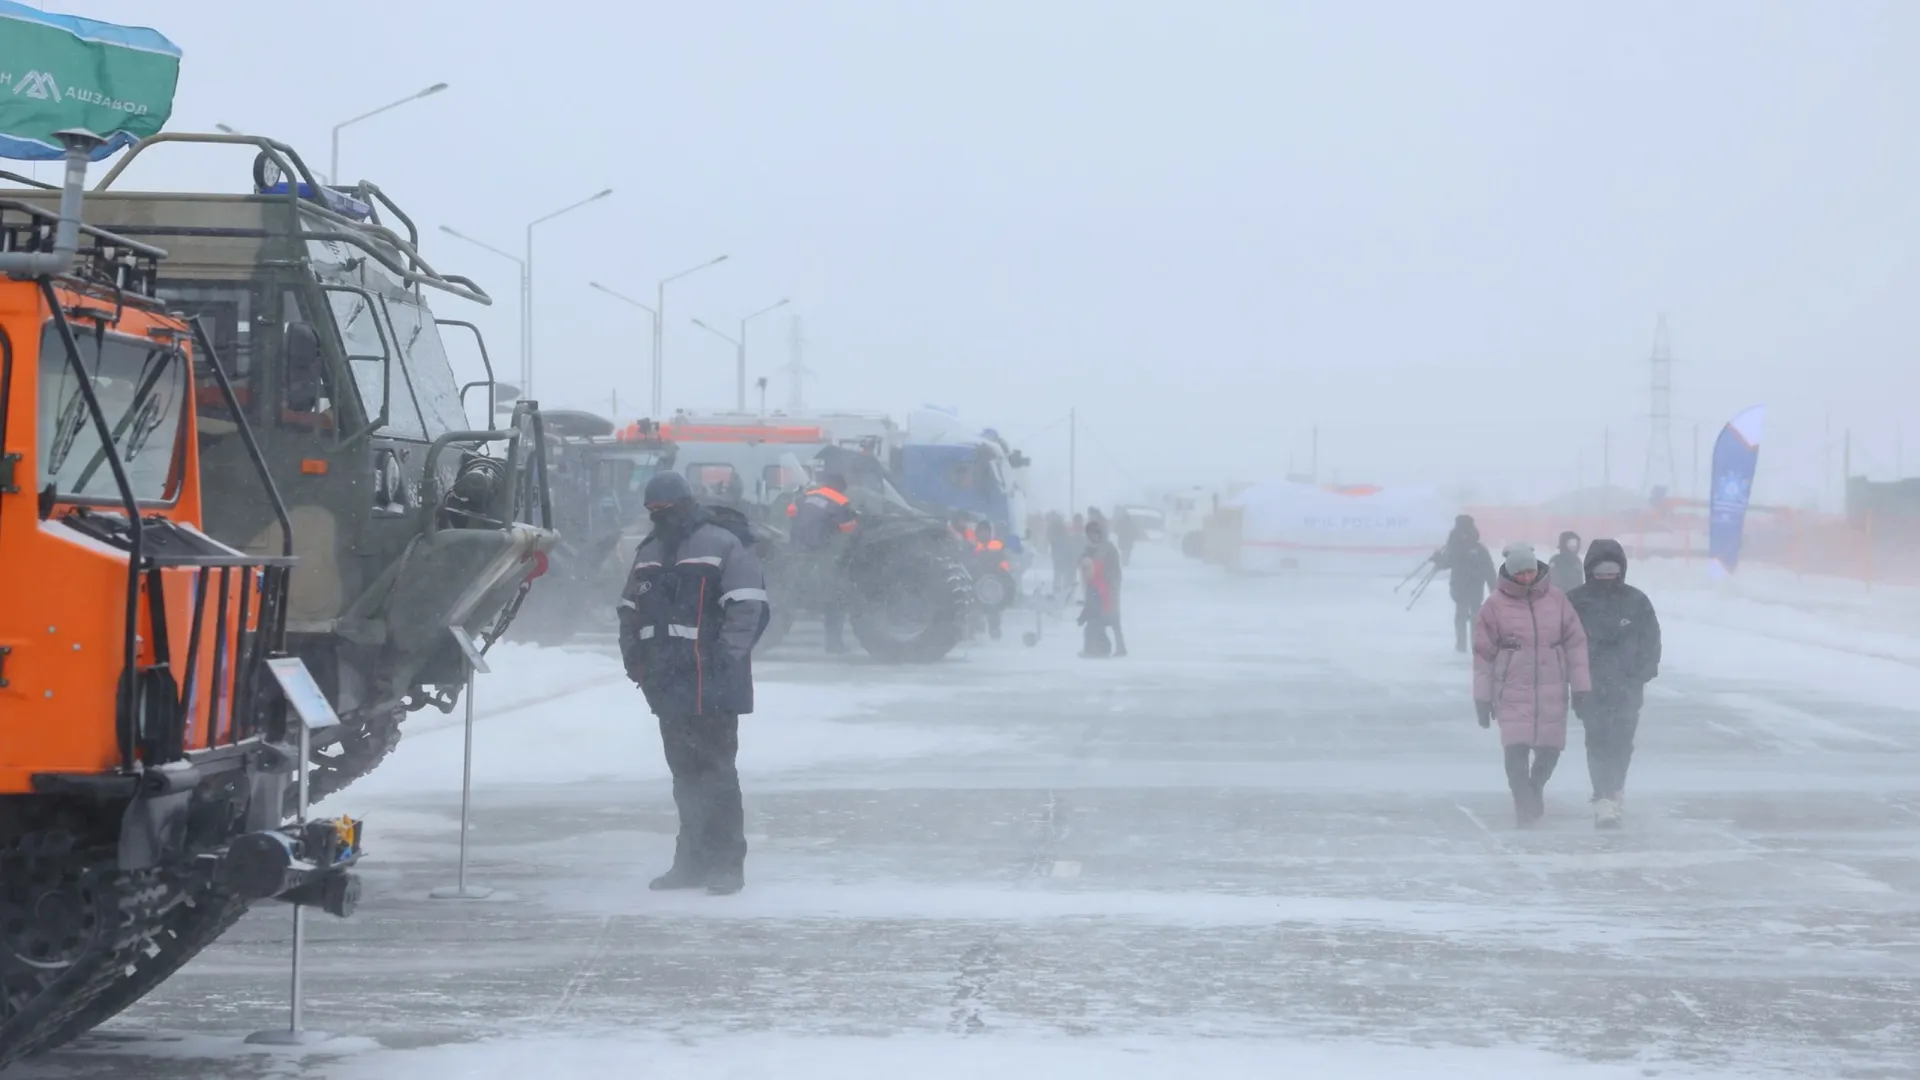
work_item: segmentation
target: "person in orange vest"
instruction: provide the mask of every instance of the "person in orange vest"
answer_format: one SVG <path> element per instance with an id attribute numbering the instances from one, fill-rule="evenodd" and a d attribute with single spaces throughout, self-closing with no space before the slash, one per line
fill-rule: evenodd
<path id="1" fill-rule="evenodd" d="M 844 475 L 833 472 L 822 473 L 817 485 L 805 493 L 792 508 L 791 542 L 810 562 L 822 600 L 827 653 L 839 654 L 848 651 L 844 639 L 845 608 L 836 573 L 830 563 L 832 543 L 837 536 L 854 532 L 857 527 L 855 513 L 846 491 L 848 485 Z"/>
<path id="2" fill-rule="evenodd" d="M 974 562 L 981 572 L 990 572 L 996 569 L 1010 569 L 1006 564 L 1005 543 L 995 537 L 993 522 L 983 519 L 967 531 L 973 538 Z M 995 608 L 984 611 L 989 637 L 993 640 L 1000 640 L 1002 635 L 1001 612 Z"/>
<path id="3" fill-rule="evenodd" d="M 1121 556 L 1117 548 L 1107 536 L 1105 521 L 1090 518 L 1084 527 L 1087 545 L 1082 561 L 1082 572 L 1086 593 L 1079 622 L 1085 629 L 1085 645 L 1080 655 L 1084 658 L 1126 657 L 1127 651 L 1120 619 L 1120 596 L 1123 573 Z"/>

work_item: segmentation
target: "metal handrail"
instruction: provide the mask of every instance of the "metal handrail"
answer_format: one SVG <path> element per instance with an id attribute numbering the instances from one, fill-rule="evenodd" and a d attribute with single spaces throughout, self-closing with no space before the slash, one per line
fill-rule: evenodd
<path id="1" fill-rule="evenodd" d="M 497 380 L 483 334 L 477 325 L 469 321 L 435 318 L 436 325 L 461 327 L 471 332 L 476 340 L 487 376 L 484 385 L 488 387 L 488 406 L 487 419 L 492 422 L 497 408 L 496 395 Z M 464 411 L 466 391 L 483 383 L 475 381 L 464 385 L 458 390 Z"/>
<path id="2" fill-rule="evenodd" d="M 341 233 L 300 231 L 297 238 L 335 240 L 358 247 L 411 284 L 429 286 L 490 307 L 493 298 L 467 277 L 438 273 L 417 250 L 418 231 L 409 218 L 379 189 L 366 180 L 353 187 L 321 184 L 292 146 L 264 135 L 162 132 L 137 142 L 93 187 L 96 192 L 106 191 L 144 150 L 164 143 L 253 146 L 271 159 L 289 179 L 285 196 L 256 193 L 257 197 L 285 199 L 347 231 Z M 383 224 L 354 221 L 332 209 L 317 194 L 301 196 L 301 183 L 292 182 L 297 175 L 309 192 L 331 191 L 342 192 L 369 191 L 404 221 L 413 239 L 404 238 Z M 366 243 L 368 236 L 385 242 L 405 257 L 410 266 L 399 266 Z"/>

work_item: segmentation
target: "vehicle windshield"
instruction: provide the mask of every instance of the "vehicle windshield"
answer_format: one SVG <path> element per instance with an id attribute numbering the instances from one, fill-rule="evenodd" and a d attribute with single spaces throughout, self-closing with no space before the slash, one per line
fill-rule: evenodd
<path id="1" fill-rule="evenodd" d="M 188 373 L 185 357 L 177 348 L 117 334 L 98 335 L 80 330 L 75 333 L 80 359 L 98 399 L 136 498 L 143 502 L 164 502 L 175 496 Z M 99 430 L 91 418 L 57 326 L 50 322 L 43 333 L 39 370 L 39 488 L 53 487 L 61 498 L 76 501 L 119 500 L 120 494 L 101 442 Z"/>
<path id="2" fill-rule="evenodd" d="M 847 493 L 857 499 L 864 494 L 900 509 L 917 512 L 917 508 L 892 482 L 886 473 L 875 464 L 872 468 L 858 468 L 849 470 L 848 479 L 853 490 Z"/>
<path id="3" fill-rule="evenodd" d="M 468 421 L 459 399 L 458 387 L 433 315 L 417 304 L 388 297 L 383 300 L 396 340 L 398 358 L 412 387 L 428 437 L 434 437 L 447 432 L 467 429 Z"/>
<path id="4" fill-rule="evenodd" d="M 368 417 L 378 417 L 387 398 L 385 363 L 387 349 L 377 314 L 368 295 L 354 289 L 327 289 L 329 308 L 356 388 Z M 410 410 L 394 410 L 399 415 L 405 415 Z"/>

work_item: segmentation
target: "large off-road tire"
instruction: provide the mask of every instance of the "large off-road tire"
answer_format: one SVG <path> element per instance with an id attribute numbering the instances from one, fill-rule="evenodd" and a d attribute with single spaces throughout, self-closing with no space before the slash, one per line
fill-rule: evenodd
<path id="1" fill-rule="evenodd" d="M 1017 587 L 1011 574 L 996 565 L 973 576 L 972 588 L 973 602 L 983 611 L 1004 612 L 1012 607 L 1018 598 Z"/>
<path id="2" fill-rule="evenodd" d="M 944 658 L 964 637 L 972 606 L 973 581 L 961 562 L 935 549 L 917 543 L 879 552 L 873 579 L 862 586 L 870 593 L 851 611 L 850 622 L 855 637 L 873 658 L 888 663 L 930 663 Z"/>

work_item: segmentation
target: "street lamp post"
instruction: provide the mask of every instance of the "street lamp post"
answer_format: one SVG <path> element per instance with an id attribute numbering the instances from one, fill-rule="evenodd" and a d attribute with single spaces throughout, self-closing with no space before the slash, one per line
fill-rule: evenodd
<path id="1" fill-rule="evenodd" d="M 660 280 L 657 286 L 655 310 L 656 316 L 654 329 L 652 379 L 652 415 L 657 418 L 661 414 L 663 393 L 664 341 L 664 291 L 667 284 L 708 268 L 726 260 L 730 256 L 723 254 L 689 269 Z"/>
<path id="2" fill-rule="evenodd" d="M 747 367 L 746 363 L 748 326 L 750 322 L 788 304 L 790 299 L 784 298 L 739 320 L 739 336 L 736 340 L 699 319 L 692 320 L 694 324 L 734 344 L 736 349 L 736 410 L 744 414 L 746 410 Z"/>
<path id="3" fill-rule="evenodd" d="M 340 132 L 344 128 L 413 101 L 433 95 L 447 89 L 449 84 L 441 81 L 405 97 L 335 125 L 332 130 L 330 166 L 328 182 L 336 186 L 342 183 L 339 171 L 339 158 Z"/>
<path id="4" fill-rule="evenodd" d="M 522 395 L 532 397 L 535 351 L 533 273 L 534 268 L 533 249 L 534 227 L 609 196 L 614 192 L 608 188 L 527 223 L 525 230 L 525 239 L 523 304 L 526 310 L 523 320 L 524 355 L 522 377 Z"/>
<path id="5" fill-rule="evenodd" d="M 529 267 L 525 260 L 518 256 L 442 224 L 440 228 L 442 232 L 472 244 L 516 264 L 519 271 L 519 288 L 518 367 L 523 378 L 528 363 L 526 332 L 526 321 L 528 317 Z M 491 416 L 486 419 L 490 426 L 495 420 Z M 525 393 L 524 385 L 520 392 Z"/>
<path id="6" fill-rule="evenodd" d="M 648 313 L 652 320 L 652 331 L 651 340 L 657 341 L 659 336 L 659 313 L 657 309 L 611 289 L 598 282 L 589 282 L 589 287 L 601 292 L 611 297 Z M 657 407 L 649 418 L 657 422 L 660 418 Z"/>

